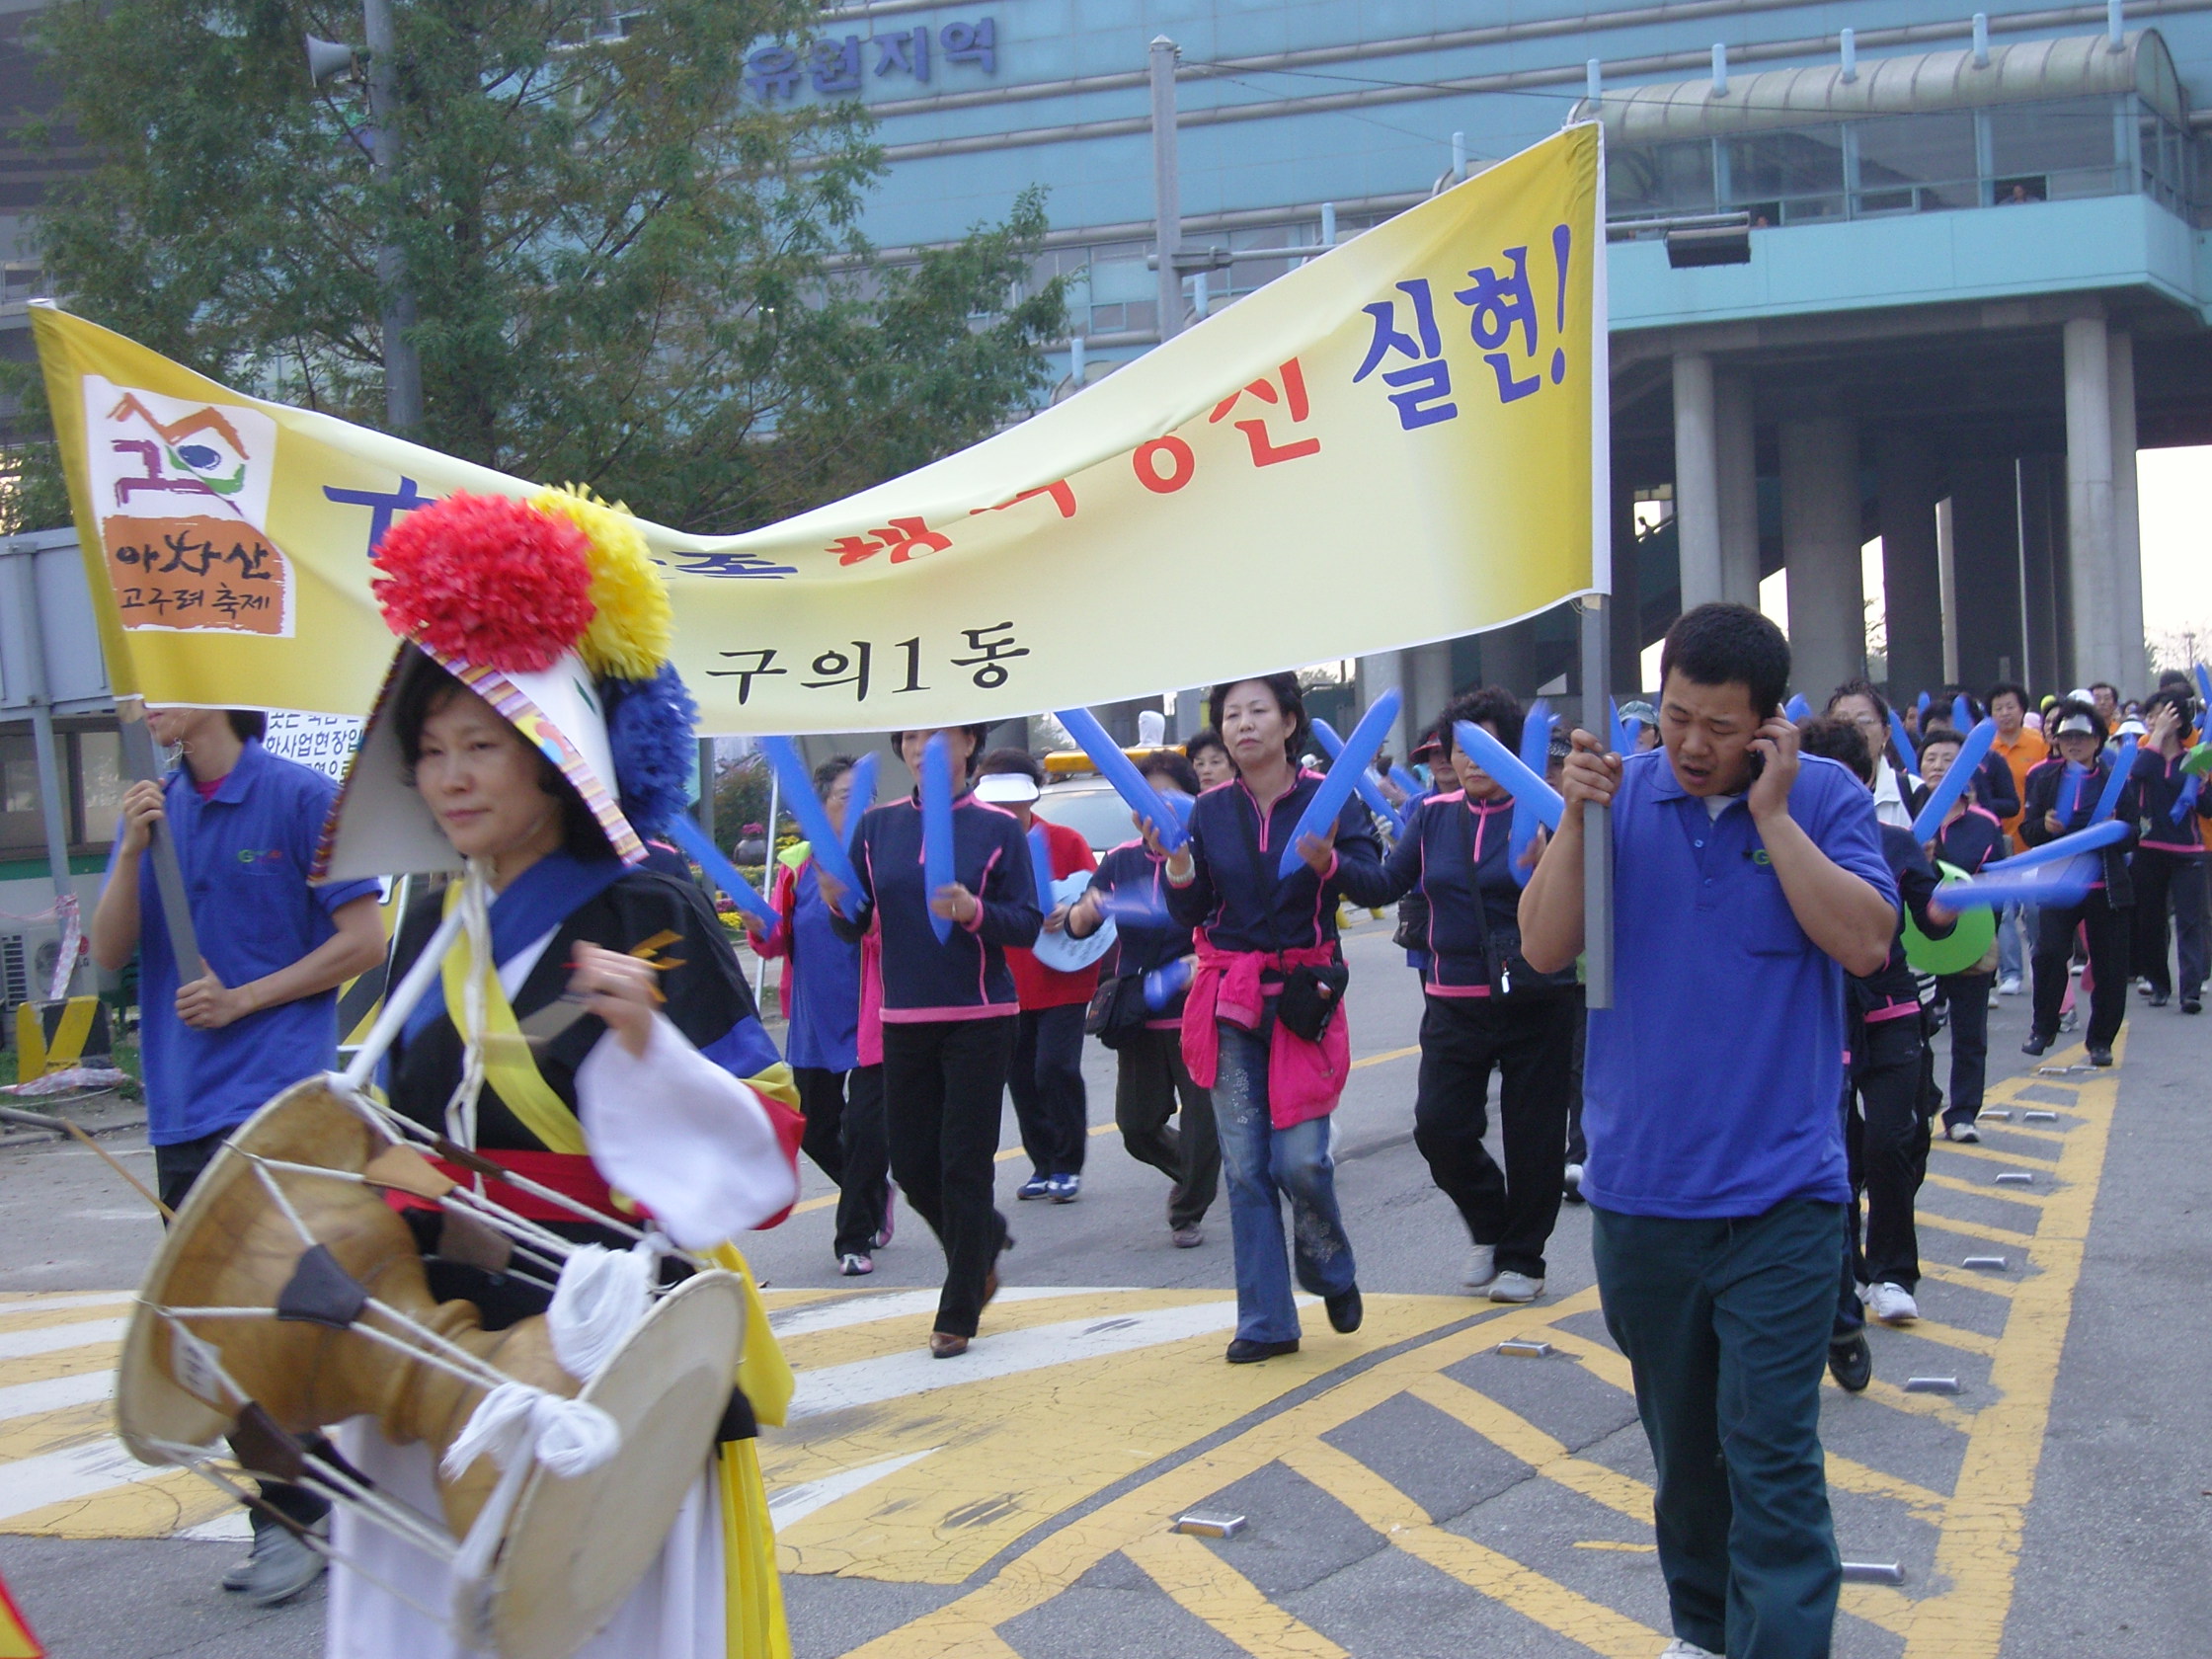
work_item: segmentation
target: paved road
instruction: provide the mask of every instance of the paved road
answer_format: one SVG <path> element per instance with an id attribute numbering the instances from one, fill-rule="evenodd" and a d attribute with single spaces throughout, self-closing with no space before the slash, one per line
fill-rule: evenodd
<path id="1" fill-rule="evenodd" d="M 1397 1655 L 1656 1655 L 1666 1626 L 1648 1521 L 1649 1459 L 1590 1284 L 1587 1213 L 1564 1213 L 1542 1304 L 1503 1310 L 1454 1293 L 1464 1240 L 1409 1141 L 1416 993 L 1381 925 L 1352 938 L 1355 1079 L 1341 1118 L 1340 1183 L 1371 1309 L 1366 1330 L 1336 1338 L 1313 1310 L 1304 1353 L 1254 1368 L 1220 1363 L 1232 1318 L 1225 1214 L 1198 1251 L 1168 1245 L 1162 1181 L 1099 1136 L 1080 1204 L 1015 1206 L 1019 1151 L 1003 1161 L 1001 1196 L 1020 1241 L 982 1342 L 956 1364 L 922 1355 L 939 1256 L 918 1224 L 904 1229 L 869 1282 L 835 1278 L 819 1176 L 799 1216 L 750 1250 L 802 1384 L 794 1422 L 763 1440 L 796 1652 L 816 1656 Z M 1823 1431 L 1846 1557 L 1901 1564 L 1905 1584 L 1848 1586 L 1837 1652 L 1949 1659 L 2201 1653 L 2212 1619 L 2212 1410 L 2201 1295 L 2212 1274 L 2202 1059 L 2212 1026 L 2137 1005 L 2117 1073 L 2036 1075 L 2015 1052 L 2026 1009 L 2014 998 L 1993 1018 L 1999 1111 L 1983 1147 L 1938 1149 L 1922 1205 L 1926 1317 L 1912 1332 L 1875 1330 L 1878 1382 L 1859 1399 L 1829 1390 Z M 254 1615 L 212 1587 L 237 1522 L 185 1478 L 128 1464 L 100 1431 L 116 1320 L 155 1232 L 125 1189 L 81 1150 L 0 1152 L 0 1567 L 57 1655 L 308 1655 L 319 1643 L 321 1601 Z M 1248 1516 L 1243 1536 L 1215 1543 L 1164 1530 L 1194 1505 Z M 1093 1119 L 1110 1115 L 1107 1057 L 1093 1053 Z M 1914 1376 L 1955 1376 L 1956 1396 L 1905 1391 Z M 1507 1336 L 1550 1342 L 1542 1360 L 1499 1355 Z M 1966 1270 L 1967 1255 L 2004 1255 L 2002 1274 Z M 1715 1019 L 1715 1064 L 1726 1064 L 1726 1020 Z"/>

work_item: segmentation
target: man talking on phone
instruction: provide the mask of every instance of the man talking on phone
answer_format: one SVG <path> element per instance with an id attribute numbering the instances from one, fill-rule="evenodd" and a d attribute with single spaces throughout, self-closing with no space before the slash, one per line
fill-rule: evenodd
<path id="1" fill-rule="evenodd" d="M 1584 810 L 1609 805 L 1617 870 L 1614 1007 L 1589 1011 L 1584 1113 L 1594 1259 L 1608 1329 L 1632 1366 L 1639 1411 L 1656 1462 L 1655 1532 L 1675 1628 L 1672 1659 L 1821 1659 L 1828 1654 L 1841 1576 L 1817 1424 L 1850 1187 L 1837 1104 L 1843 1083 L 1844 975 L 1873 973 L 1886 959 L 1899 904 L 1866 789 L 1838 762 L 1799 754 L 1796 728 L 1778 713 L 1791 662 L 1782 632 L 1755 609 L 1716 602 L 1683 614 L 1662 646 L 1659 750 L 1621 757 L 1579 730 L 1563 773 L 1563 821 L 1520 901 L 1524 956 L 1540 972 L 1566 968 L 1584 947 Z"/>

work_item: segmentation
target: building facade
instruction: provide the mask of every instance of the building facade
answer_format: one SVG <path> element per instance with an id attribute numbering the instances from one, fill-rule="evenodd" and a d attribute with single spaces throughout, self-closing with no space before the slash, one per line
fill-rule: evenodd
<path id="1" fill-rule="evenodd" d="M 1180 327 L 1573 118 L 1602 119 L 1608 139 L 1617 610 L 1615 685 L 1640 684 L 1638 657 L 1684 605 L 1722 596 L 1756 602 L 1762 581 L 1782 574 L 1800 687 L 1814 700 L 1872 662 L 1900 691 L 2018 676 L 2045 690 L 2102 677 L 2139 690 L 2147 680 L 2134 485 L 2135 447 L 2212 438 L 2202 131 L 2195 96 L 2212 97 L 2212 0 L 2157 0 L 1943 15 L 1925 3 L 1686 0 L 1572 13 L 1553 3 L 1463 9 L 1412 0 L 1212 5 L 1136 0 L 885 1 L 828 12 L 811 52 L 763 44 L 748 83 L 769 102 L 857 96 L 876 116 L 890 170 L 869 208 L 868 233 L 890 252 L 949 240 L 1042 185 L 1054 227 L 1039 273 L 1067 280 L 1073 336 L 1059 359 L 1060 397 L 1160 338 L 1150 42 L 1171 40 L 1183 261 Z M 1425 713 L 1477 676 L 1530 692 L 1571 672 L 1576 629 L 1563 611 L 1489 635 L 1363 664 Z M 1884 606 L 1869 615 L 1859 549 L 1879 535 Z"/>

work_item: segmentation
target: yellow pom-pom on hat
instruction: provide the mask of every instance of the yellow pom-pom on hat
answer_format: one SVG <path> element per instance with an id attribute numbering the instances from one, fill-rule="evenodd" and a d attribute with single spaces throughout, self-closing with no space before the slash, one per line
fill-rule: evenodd
<path id="1" fill-rule="evenodd" d="M 589 543 L 590 598 L 596 612 L 577 648 L 593 674 L 632 680 L 650 679 L 669 659 L 672 646 L 672 614 L 663 575 L 652 560 L 642 531 L 620 504 L 606 505 L 585 485 L 542 489 L 529 499 L 529 506 L 575 522 Z"/>

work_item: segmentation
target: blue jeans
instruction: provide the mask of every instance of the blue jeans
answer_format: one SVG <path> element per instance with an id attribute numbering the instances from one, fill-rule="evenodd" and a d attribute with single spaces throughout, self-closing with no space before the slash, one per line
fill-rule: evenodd
<path id="1" fill-rule="evenodd" d="M 1291 1242 L 1299 1285 L 1310 1294 L 1328 1298 L 1355 1287 L 1355 1261 L 1334 1192 L 1328 1117 L 1319 1117 L 1281 1131 L 1272 1127 L 1268 1102 L 1268 1059 L 1273 1014 L 1255 1033 L 1221 1022 L 1218 1074 L 1212 1095 L 1228 1194 L 1238 1304 L 1237 1337 L 1262 1342 L 1292 1341 L 1302 1335 L 1288 1270 L 1280 1198 L 1289 1197 L 1293 1222 Z"/>

